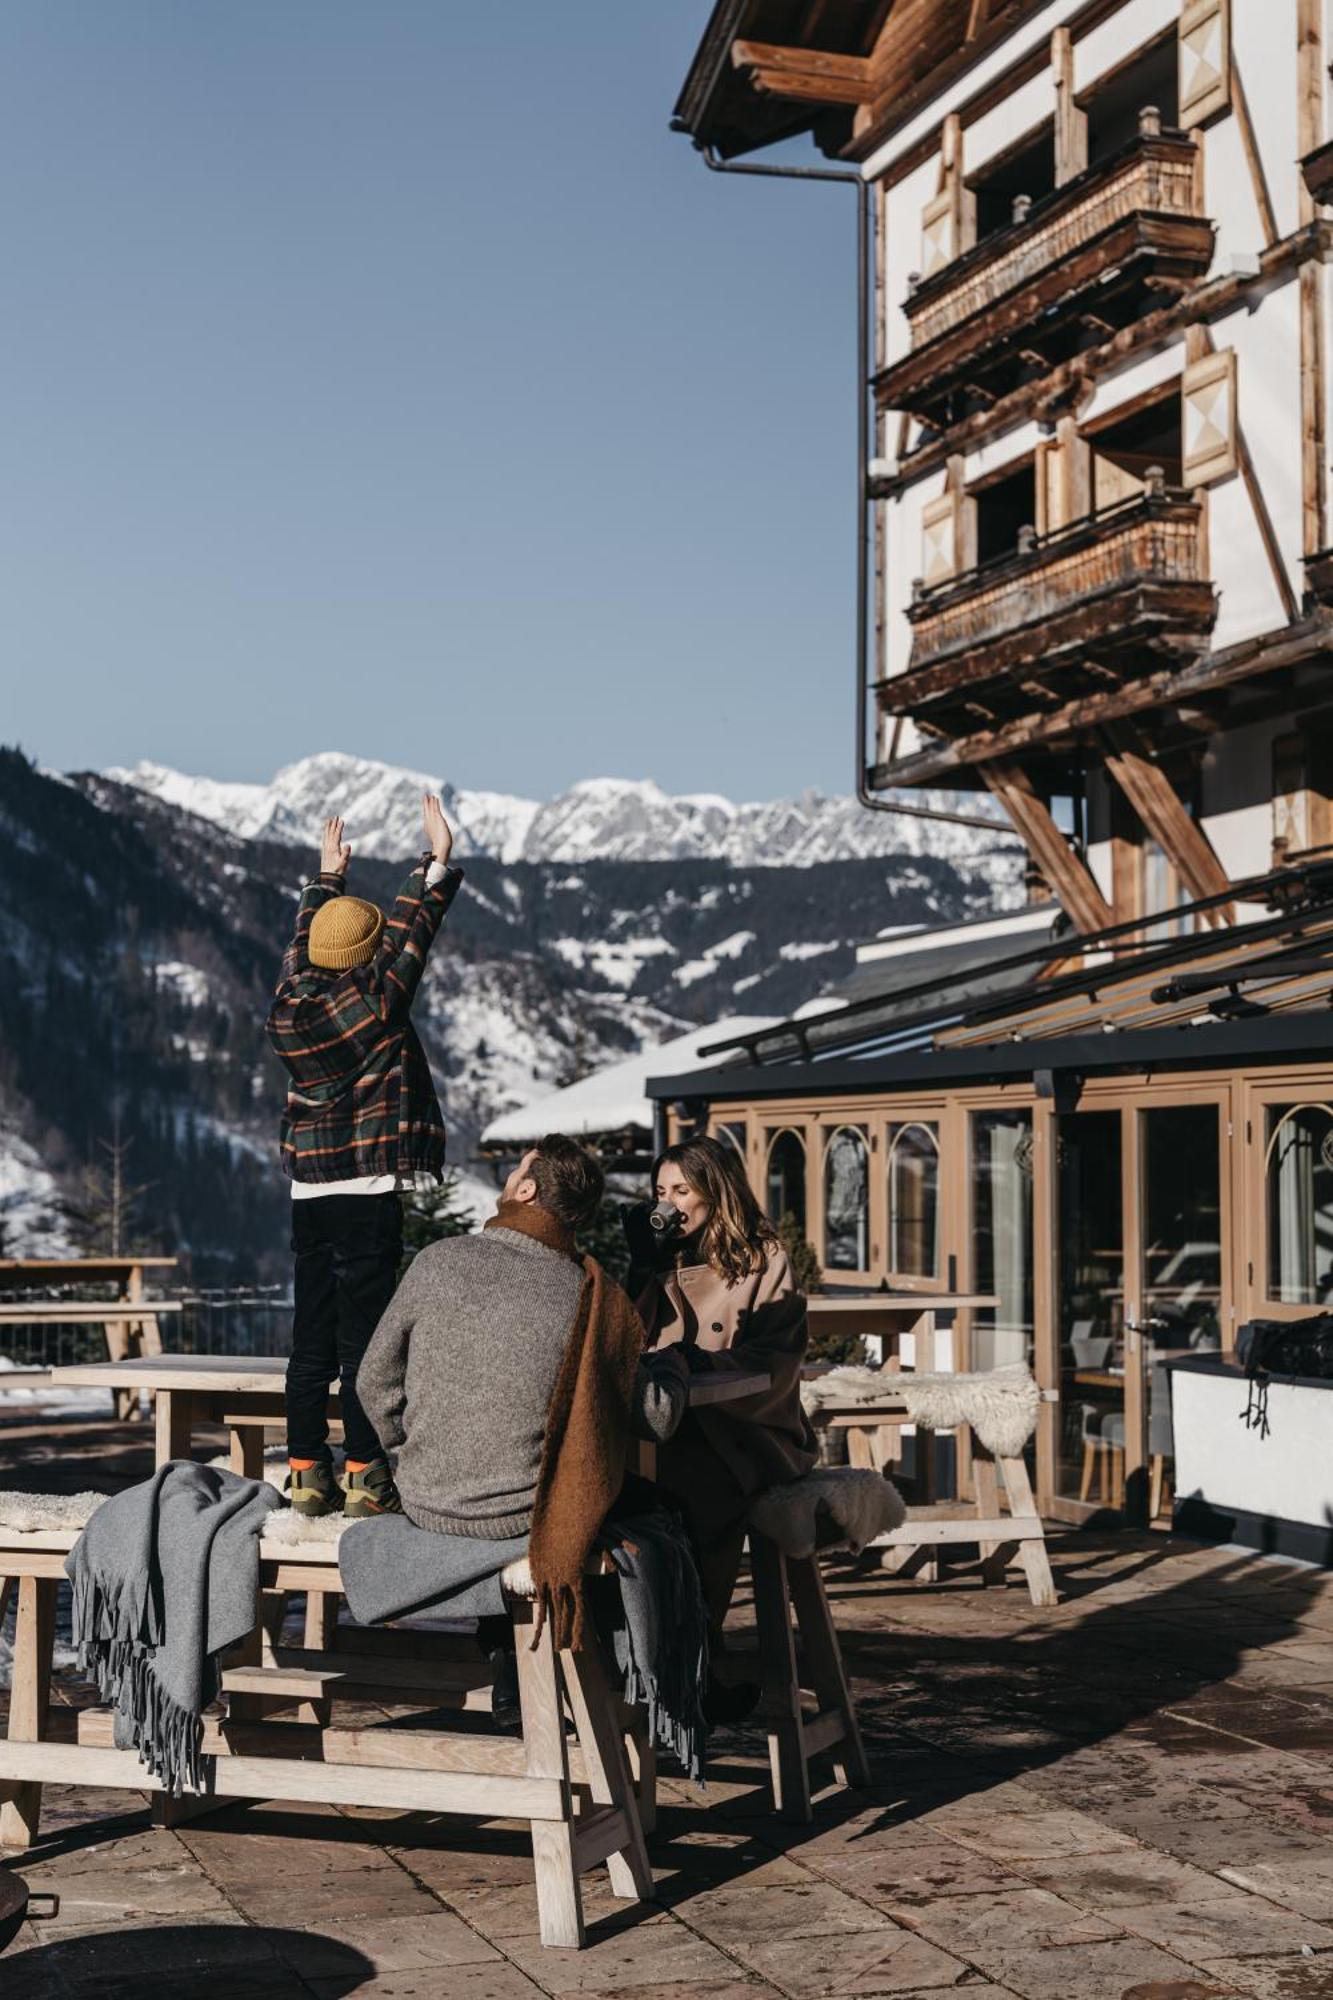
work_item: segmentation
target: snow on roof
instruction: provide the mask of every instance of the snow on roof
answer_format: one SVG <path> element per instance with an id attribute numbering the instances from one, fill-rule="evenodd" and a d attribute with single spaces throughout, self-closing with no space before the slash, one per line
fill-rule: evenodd
<path id="1" fill-rule="evenodd" d="M 740 1016 L 692 1030 L 688 1034 L 641 1050 L 637 1055 L 608 1066 L 579 1081 L 491 1121 L 482 1134 L 482 1144 L 499 1146 L 530 1143 L 551 1130 L 575 1136 L 616 1132 L 632 1126 L 650 1134 L 653 1124 L 652 1105 L 644 1089 L 650 1075 L 709 1068 L 722 1057 L 699 1060 L 698 1049 L 715 1041 L 760 1030 L 774 1024 L 775 1016 Z"/>

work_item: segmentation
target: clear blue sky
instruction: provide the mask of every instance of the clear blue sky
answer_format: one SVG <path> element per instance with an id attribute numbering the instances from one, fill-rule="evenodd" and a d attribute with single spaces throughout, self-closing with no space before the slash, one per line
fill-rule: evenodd
<path id="1" fill-rule="evenodd" d="M 667 123 L 709 0 L 89 0 L 7 0 L 0 12 L 0 238 L 4 275 L 4 419 L 0 469 L 4 690 L 0 737 L 63 769 L 154 759 L 221 777 L 258 778 L 307 751 L 335 747 L 438 769 L 457 782 L 548 796 L 582 775 L 653 776 L 668 788 L 771 797 L 810 784 L 846 791 L 852 766 L 853 225 L 848 191 L 713 177 Z"/>

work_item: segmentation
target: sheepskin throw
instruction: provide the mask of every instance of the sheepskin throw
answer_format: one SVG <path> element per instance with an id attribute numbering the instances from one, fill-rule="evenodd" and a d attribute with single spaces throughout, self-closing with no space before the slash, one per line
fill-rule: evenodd
<path id="1" fill-rule="evenodd" d="M 30 1533 L 68 1529 L 82 1530 L 92 1514 L 108 1496 L 90 1490 L 68 1495 L 0 1491 L 0 1530 L 18 1533 Z"/>
<path id="2" fill-rule="evenodd" d="M 842 1366 L 802 1384 L 802 1401 L 816 1420 L 821 1407 L 833 1404 L 872 1404 L 888 1397 L 902 1399 L 910 1422 L 931 1430 L 949 1430 L 966 1421 L 980 1442 L 995 1458 L 1019 1456 L 1035 1431 L 1041 1396 L 1030 1370 L 1022 1363 L 983 1373 L 921 1373 Z"/>
<path id="3" fill-rule="evenodd" d="M 813 1555 L 816 1549 L 848 1548 L 857 1555 L 879 1535 L 902 1524 L 906 1508 L 896 1488 L 878 1472 L 862 1468 L 816 1468 L 796 1480 L 772 1486 L 758 1496 L 748 1512 L 749 1523 L 776 1544 L 788 1556 L 799 1559 Z"/>

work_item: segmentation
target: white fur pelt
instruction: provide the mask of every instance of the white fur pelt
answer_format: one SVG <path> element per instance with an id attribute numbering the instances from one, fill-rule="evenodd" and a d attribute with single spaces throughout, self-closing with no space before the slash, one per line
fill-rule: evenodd
<path id="1" fill-rule="evenodd" d="M 1021 1363 L 982 1373 L 919 1373 L 844 1366 L 802 1383 L 802 1402 L 813 1416 L 825 1404 L 873 1403 L 887 1396 L 901 1397 L 910 1421 L 926 1429 L 949 1430 L 966 1421 L 982 1445 L 996 1457 L 1018 1457 L 1035 1431 L 1041 1397 L 1039 1389 L 1028 1367 Z"/>
<path id="2" fill-rule="evenodd" d="M 83 1529 L 92 1514 L 108 1496 L 101 1493 L 86 1491 L 68 1495 L 0 1491 L 0 1530 L 18 1533 L 26 1533 L 65 1529 Z"/>
<path id="3" fill-rule="evenodd" d="M 868 1468 L 816 1468 L 794 1481 L 768 1488 L 749 1508 L 749 1522 L 791 1558 L 812 1556 L 816 1549 L 850 1548 L 857 1555 L 879 1535 L 903 1523 L 906 1508 L 896 1488 L 883 1475 Z"/>
<path id="4" fill-rule="evenodd" d="M 304 1516 L 289 1508 L 283 1508 L 265 1516 L 263 1536 L 264 1542 L 292 1545 L 329 1544 L 337 1542 L 345 1527 L 351 1525 L 340 1512 L 321 1516 Z"/>

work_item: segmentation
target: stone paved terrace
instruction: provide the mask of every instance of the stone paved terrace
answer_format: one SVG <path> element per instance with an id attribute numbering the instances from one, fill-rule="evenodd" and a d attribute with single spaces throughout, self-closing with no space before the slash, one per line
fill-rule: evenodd
<path id="1" fill-rule="evenodd" d="M 829 1577 L 867 1730 L 876 1783 L 870 1795 L 826 1801 L 810 1829 L 784 1829 L 765 1811 L 761 1744 L 739 1733 L 727 1740 L 704 1798 L 669 1780 L 655 1843 L 658 1905 L 628 1914 L 590 1877 L 591 1946 L 579 1955 L 540 1947 L 525 1837 L 502 1826 L 266 1804 L 223 1811 L 173 1832 L 155 1831 L 132 1795 L 52 1792 L 41 1845 L 22 1865 L 31 1887 L 60 1893 L 59 1920 L 30 1925 L 0 1964 L 2 2000 L 73 1996 L 382 1996 L 382 2000 L 526 2000 L 579 1993 L 636 2000 L 810 2000 L 816 1995 L 968 1996 L 968 2000 L 1333 2000 L 1333 1579 L 1305 1569 L 1156 1536 L 1063 1534 L 1052 1547 L 1063 1603 L 1055 1613 L 1034 1613 L 1022 1588 L 983 1591 L 965 1576 L 939 1589 L 899 1584 L 873 1571 L 834 1567 Z M 0 1485 L 89 1484 L 86 1453 L 127 1479 L 147 1469 L 144 1432 L 84 1423 L 59 1432 L 0 1421 Z"/>

